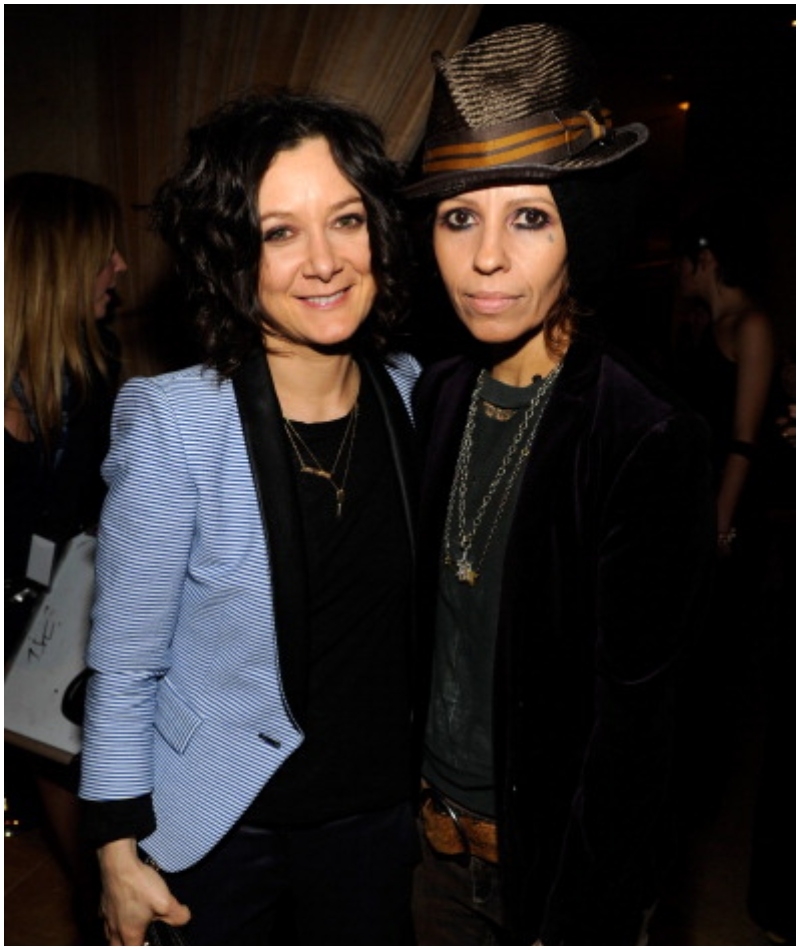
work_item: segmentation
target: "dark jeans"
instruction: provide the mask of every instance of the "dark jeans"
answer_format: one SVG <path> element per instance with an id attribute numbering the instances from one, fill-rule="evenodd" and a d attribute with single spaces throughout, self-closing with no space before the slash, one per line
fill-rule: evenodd
<path id="1" fill-rule="evenodd" d="M 502 905 L 499 868 L 476 857 L 465 861 L 457 857 L 436 854 L 424 839 L 420 823 L 419 828 L 422 851 L 422 861 L 415 872 L 413 894 L 413 915 L 418 946 L 517 946 L 522 945 L 503 924 L 505 919 Z M 648 926 L 655 907 L 643 912 L 641 929 L 636 946 L 648 945 Z"/>
<path id="2" fill-rule="evenodd" d="M 477 858 L 463 859 L 459 856 L 439 855 L 431 849 L 424 837 L 420 823 L 419 834 L 421 839 L 422 861 L 415 871 L 413 901 L 414 921 L 418 945 L 437 946 L 452 945 L 456 946 L 511 945 L 510 934 L 504 928 L 498 867 Z"/>
<path id="3" fill-rule="evenodd" d="M 166 875 L 173 893 L 190 907 L 192 917 L 186 936 L 193 945 L 267 945 L 274 943 L 301 945 L 406 945 L 414 944 L 410 910 L 413 867 L 420 858 L 411 806 L 403 805 L 309 827 L 263 829 L 244 825 L 236 829 L 208 856 L 187 871 Z M 290 931 L 276 933 L 276 926 Z"/>

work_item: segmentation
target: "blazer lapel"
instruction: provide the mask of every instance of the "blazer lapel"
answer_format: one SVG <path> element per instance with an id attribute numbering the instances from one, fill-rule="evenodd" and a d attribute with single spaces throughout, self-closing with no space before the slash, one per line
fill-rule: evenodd
<path id="1" fill-rule="evenodd" d="M 449 496 L 471 396 L 480 367 L 464 359 L 452 365 L 452 371 L 436 382 L 436 393 L 422 394 L 421 410 L 426 418 L 425 454 L 420 524 L 426 540 L 420 546 L 423 553 L 438 559 Z"/>
<path id="2" fill-rule="evenodd" d="M 418 451 L 414 431 L 401 397 L 384 367 L 373 359 L 365 358 L 359 362 L 362 371 L 369 377 L 384 419 L 391 452 L 398 478 L 411 549 L 413 558 L 416 548 L 416 532 L 418 501 Z"/>
<path id="3" fill-rule="evenodd" d="M 527 531 L 533 522 L 545 517 L 551 518 L 554 514 L 541 500 L 548 497 L 548 487 L 556 477 L 574 478 L 574 471 L 562 471 L 564 460 L 574 460 L 577 432 L 586 426 L 586 414 L 592 410 L 588 396 L 596 392 L 594 387 L 597 374 L 597 350 L 579 338 L 573 342 L 564 359 L 564 366 L 546 407 L 532 447 L 531 455 L 523 473 L 516 510 L 520 516 L 515 521 L 515 526 L 524 525 Z"/>
<path id="4" fill-rule="evenodd" d="M 425 378 L 415 396 L 415 404 L 419 410 L 425 450 L 420 511 L 419 567 L 418 576 L 421 603 L 431 612 L 434 608 L 443 535 L 451 487 L 472 391 L 480 368 L 469 360 L 459 360 Z"/>
<path id="5" fill-rule="evenodd" d="M 308 580 L 297 486 L 283 432 L 282 414 L 264 353 L 260 351 L 244 363 L 233 377 L 233 384 L 268 546 L 276 632 L 283 687 L 291 712 L 302 727 L 307 699 L 308 639 L 307 592 Z"/>

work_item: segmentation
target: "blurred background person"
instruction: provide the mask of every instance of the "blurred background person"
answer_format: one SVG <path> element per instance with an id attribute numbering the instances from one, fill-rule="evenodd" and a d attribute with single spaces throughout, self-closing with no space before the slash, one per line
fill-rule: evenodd
<path id="1" fill-rule="evenodd" d="M 754 522 L 757 458 L 767 418 L 767 408 L 774 381 L 775 345 L 772 323 L 764 303 L 767 274 L 766 243 L 751 219 L 742 212 L 740 195 L 698 211 L 680 227 L 676 242 L 679 295 L 702 307 L 692 323 L 686 323 L 677 345 L 678 381 L 690 402 L 708 421 L 712 431 L 717 490 L 717 526 L 719 555 L 724 557 L 748 543 L 748 532 L 759 529 Z"/>
<path id="2" fill-rule="evenodd" d="M 49 552 L 54 566 L 65 541 L 96 526 L 105 489 L 99 470 L 109 444 L 109 423 L 120 370 L 117 342 L 106 320 L 115 301 L 117 278 L 128 269 L 119 249 L 121 222 L 117 199 L 105 188 L 71 176 L 34 172 L 15 175 L 5 182 L 5 371 L 4 414 L 5 442 L 5 658 L 8 663 L 21 641 L 41 587 L 27 576 L 33 538 Z M 96 894 L 86 892 L 86 859 L 77 837 L 77 770 L 7 745 L 5 770 L 6 818 L 12 830 L 37 821 L 41 804 L 80 894 L 82 920 L 96 922 Z"/>
<path id="3" fill-rule="evenodd" d="M 738 192 L 698 207 L 677 229 L 674 246 L 678 293 L 673 355 L 674 385 L 710 425 L 716 496 L 717 550 L 714 589 L 706 626 L 687 684 L 692 712 L 686 725 L 685 816 L 705 820 L 714 814 L 725 791 L 737 729 L 754 712 L 759 683 L 753 676 L 759 643 L 764 641 L 763 589 L 769 564 L 770 530 L 768 514 L 775 474 L 776 420 L 780 410 L 775 335 L 766 302 L 770 246 L 754 219 L 742 211 L 742 195 Z"/>

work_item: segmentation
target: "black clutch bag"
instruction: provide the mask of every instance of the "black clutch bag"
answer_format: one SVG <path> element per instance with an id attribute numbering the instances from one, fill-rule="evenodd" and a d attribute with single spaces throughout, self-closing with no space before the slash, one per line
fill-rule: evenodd
<path id="1" fill-rule="evenodd" d="M 182 928 L 178 928 L 166 923 L 161 920 L 154 920 L 148 925 L 145 936 L 145 945 L 153 946 L 166 945 L 188 945 Z"/>

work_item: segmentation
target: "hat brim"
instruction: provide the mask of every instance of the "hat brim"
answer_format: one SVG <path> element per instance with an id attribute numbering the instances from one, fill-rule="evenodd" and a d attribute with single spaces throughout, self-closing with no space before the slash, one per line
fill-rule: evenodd
<path id="1" fill-rule="evenodd" d="M 562 161 L 549 164 L 512 164 L 444 172 L 428 176 L 400 189 L 401 196 L 407 199 L 435 198 L 439 200 L 477 189 L 518 182 L 547 181 L 586 171 L 601 168 L 619 160 L 645 143 L 649 136 L 648 128 L 641 123 L 633 123 L 613 130 L 612 134 L 594 143 L 578 155 Z"/>

